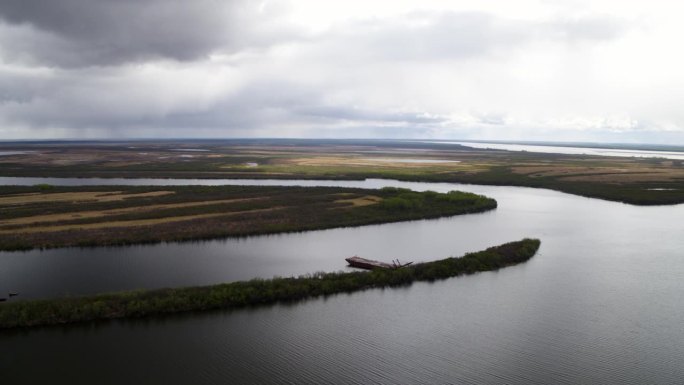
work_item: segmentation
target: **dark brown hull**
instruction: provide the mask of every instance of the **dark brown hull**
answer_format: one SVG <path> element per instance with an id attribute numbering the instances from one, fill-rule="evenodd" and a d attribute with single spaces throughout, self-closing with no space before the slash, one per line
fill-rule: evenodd
<path id="1" fill-rule="evenodd" d="M 378 269 L 384 269 L 393 268 L 393 266 L 389 264 L 377 261 L 364 259 L 359 257 L 352 257 L 344 259 L 349 263 L 350 266 L 369 270 Z"/>

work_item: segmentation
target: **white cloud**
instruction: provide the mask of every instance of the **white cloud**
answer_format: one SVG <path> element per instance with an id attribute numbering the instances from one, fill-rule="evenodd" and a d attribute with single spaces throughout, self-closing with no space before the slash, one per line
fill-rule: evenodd
<path id="1" fill-rule="evenodd" d="M 684 55 L 677 46 L 684 27 L 676 17 L 683 10 L 674 2 L 525 0 L 521 1 L 408 1 L 372 2 L 351 0 L 343 2 L 295 1 L 287 2 L 230 1 L 219 7 L 212 1 L 191 2 L 69 0 L 38 7 L 31 1 L 8 0 L 0 5 L 0 134 L 3 138 L 160 136 L 164 137 L 211 136 L 423 137 L 551 140 L 674 141 L 684 144 L 684 113 L 679 105 L 684 93 Z"/>

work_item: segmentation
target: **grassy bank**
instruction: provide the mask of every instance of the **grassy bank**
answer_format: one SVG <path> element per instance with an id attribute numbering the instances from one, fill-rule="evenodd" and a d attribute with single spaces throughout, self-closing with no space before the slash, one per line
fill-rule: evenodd
<path id="1" fill-rule="evenodd" d="M 168 241 L 181 241 L 311 230 L 431 218 L 486 211 L 496 208 L 496 200 L 473 194 L 454 191 L 448 193 L 416 192 L 404 189 L 388 188 L 377 190 L 325 187 L 215 186 L 119 186 L 65 187 L 43 186 L 22 187 L 16 186 L 0 186 L 0 250 L 13 250 L 75 246 L 94 246 L 135 244 Z"/>
<path id="2" fill-rule="evenodd" d="M 168 142 L 112 143 L 23 145 L 15 150 L 34 151 L 22 155 L 6 156 L 0 159 L 0 176 L 139 178 L 197 178 L 316 179 L 357 180 L 367 178 L 385 178 L 407 181 L 448 182 L 545 188 L 579 195 L 640 205 L 684 204 L 684 160 L 650 158 L 630 158 L 475 149 L 446 143 L 419 143 L 395 141 L 245 140 L 244 141 L 200 142 L 186 145 L 203 151 L 179 151 L 179 143 Z"/>
<path id="3" fill-rule="evenodd" d="M 415 281 L 432 281 L 461 275 L 493 270 L 527 261 L 535 254 L 541 243 L 535 239 L 525 239 L 497 246 L 482 251 L 468 254 L 459 258 L 451 258 L 419 264 L 395 270 L 376 270 L 369 272 L 337 273 L 321 273 L 294 278 L 277 278 L 266 280 L 259 279 L 211 286 L 114 293 L 94 296 L 6 303 L 0 305 L 0 328 L 10 328 L 60 324 L 131 317 L 140 317 L 172 313 L 216 309 L 228 309 L 295 301 L 340 293 L 347 293 L 368 289 L 408 285 Z"/>

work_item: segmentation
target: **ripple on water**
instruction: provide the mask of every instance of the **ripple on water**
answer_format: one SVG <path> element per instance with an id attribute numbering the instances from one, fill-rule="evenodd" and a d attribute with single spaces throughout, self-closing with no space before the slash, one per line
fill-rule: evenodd
<path id="1" fill-rule="evenodd" d="M 343 257 L 357 253 L 381 259 L 436 259 L 531 235 L 543 239 L 539 254 L 521 266 L 433 283 L 419 283 L 407 288 L 375 290 L 247 311 L 222 311 L 154 319 L 2 333 L 0 371 L 8 383 L 35 383 L 64 380 L 83 383 L 95 376 L 104 383 L 384 383 L 463 383 L 574 384 L 578 383 L 677 384 L 684 376 L 684 308 L 681 304 L 684 270 L 683 206 L 640 207 L 579 197 L 551 191 L 508 187 L 411 183 L 373 180 L 342 184 L 357 187 L 381 187 L 385 185 L 442 191 L 460 189 L 496 197 L 500 206 L 492 212 L 443 219 L 230 240 L 98 249 L 72 249 L 0 254 L 0 282 L 33 285 L 37 293 L 68 287 L 73 294 L 94 287 L 134 287 L 148 283 L 169 287 L 179 283 L 201 284 L 244 275 L 298 274 L 314 270 L 342 270 Z M 38 358 L 42 370 L 34 370 Z"/>

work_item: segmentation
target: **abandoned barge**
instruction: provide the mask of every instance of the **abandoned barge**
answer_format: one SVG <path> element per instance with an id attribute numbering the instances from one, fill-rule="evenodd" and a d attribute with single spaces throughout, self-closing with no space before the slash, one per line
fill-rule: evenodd
<path id="1" fill-rule="evenodd" d="M 357 256 L 353 256 L 345 259 L 350 266 L 369 270 L 378 269 L 395 269 L 407 266 L 414 262 L 410 262 L 403 264 L 398 260 L 393 260 L 391 264 L 383 262 L 362 258 Z"/>

